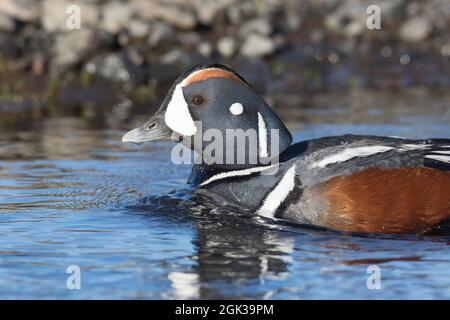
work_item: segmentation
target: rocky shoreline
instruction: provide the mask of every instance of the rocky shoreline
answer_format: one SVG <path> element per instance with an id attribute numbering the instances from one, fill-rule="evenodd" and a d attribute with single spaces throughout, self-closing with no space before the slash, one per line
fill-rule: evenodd
<path id="1" fill-rule="evenodd" d="M 181 71 L 194 64 L 216 61 L 230 65 L 237 70 L 262 93 L 269 95 L 275 92 L 289 94 L 345 90 L 355 88 L 374 88 L 387 89 L 419 86 L 447 88 L 450 84 L 450 4 L 447 0 L 412 1 L 402 0 L 383 1 L 361 0 L 300 1 L 264 0 L 194 0 L 189 2 L 178 0 L 134 0 L 130 1 L 108 0 L 1 0 L 0 6 L 0 110 L 46 105 L 48 113 L 48 105 L 106 105 L 131 100 L 135 106 L 158 100 L 158 93 L 168 86 Z M 369 30 L 366 25 L 368 7 L 374 4 L 381 8 L 381 29 Z M 78 6 L 81 16 L 81 29 L 68 29 L 68 7 L 74 4 Z"/>

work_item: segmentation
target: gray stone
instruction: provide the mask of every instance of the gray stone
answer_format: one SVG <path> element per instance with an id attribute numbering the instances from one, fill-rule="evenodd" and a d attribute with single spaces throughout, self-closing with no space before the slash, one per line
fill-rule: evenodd
<path id="1" fill-rule="evenodd" d="M 202 40 L 200 35 L 196 32 L 187 32 L 185 33 L 177 34 L 177 39 L 180 43 L 186 47 L 194 47 L 198 45 L 201 41 Z"/>
<path id="2" fill-rule="evenodd" d="M 237 25 L 241 24 L 242 20 L 242 14 L 240 9 L 239 6 L 230 6 L 230 7 L 226 9 L 226 13 L 227 17 L 231 24 L 236 25 Z"/>
<path id="3" fill-rule="evenodd" d="M 212 45 L 208 42 L 201 42 L 198 46 L 198 51 L 200 55 L 206 58 L 209 58 L 212 54 L 213 50 Z"/>
<path id="4" fill-rule="evenodd" d="M 399 36 L 402 40 L 412 42 L 417 42 L 422 41 L 426 39 L 430 33 L 432 28 L 430 21 L 424 17 L 413 17 L 404 23 L 401 27 L 399 31 Z"/>
<path id="5" fill-rule="evenodd" d="M 163 64 L 174 64 L 185 61 L 184 60 L 185 52 L 179 49 L 172 49 L 160 57 L 160 62 Z"/>
<path id="6" fill-rule="evenodd" d="M 266 36 L 270 35 L 272 31 L 272 27 L 270 22 L 269 19 L 263 18 L 258 18 L 249 21 L 242 25 L 239 31 L 240 37 L 244 38 L 253 33 L 254 33 Z"/>
<path id="7" fill-rule="evenodd" d="M 235 0 L 194 0 L 190 3 L 194 8 L 196 12 L 200 22 L 204 25 L 212 25 L 219 12 L 223 11 L 223 10 L 231 5 Z"/>
<path id="8" fill-rule="evenodd" d="M 325 21 L 325 26 L 330 30 L 337 33 L 350 37 L 356 36 L 362 33 L 366 30 L 366 21 L 367 17 L 366 12 L 367 6 L 364 4 L 356 4 L 351 6 L 347 5 L 338 6 L 338 10 L 333 12 L 326 16 Z"/>
<path id="9" fill-rule="evenodd" d="M 15 19 L 26 22 L 35 21 L 37 20 L 40 14 L 40 9 L 39 4 L 37 0 L 0 0 L 0 13 L 3 13 Z"/>
<path id="10" fill-rule="evenodd" d="M 189 30 L 194 28 L 197 24 L 197 19 L 192 11 L 185 7 L 164 5 L 160 3 L 147 1 L 143 0 L 136 0 L 131 3 L 135 9 L 137 15 L 141 18 L 146 21 L 152 21 L 156 19 L 159 19 L 177 28 L 185 30 Z"/>
<path id="11" fill-rule="evenodd" d="M 450 21 L 450 6 L 448 0 L 429 0 L 424 7 L 424 15 L 433 25 L 433 27 L 443 32 L 444 33 L 448 33 L 448 21 Z"/>
<path id="12" fill-rule="evenodd" d="M 12 32 L 15 28 L 15 24 L 14 20 L 5 14 L 0 12 L 0 31 Z"/>
<path id="13" fill-rule="evenodd" d="M 226 58 L 230 58 L 235 53 L 236 49 L 236 42 L 233 38 L 229 37 L 223 37 L 221 38 L 220 38 L 217 44 L 217 49 L 221 56 L 225 57 Z"/>
<path id="14" fill-rule="evenodd" d="M 166 24 L 157 21 L 157 22 L 152 23 L 150 27 L 150 34 L 148 38 L 148 41 L 151 47 L 155 47 L 161 43 L 162 42 L 166 42 L 174 40 L 176 37 L 176 35 L 174 31 L 171 27 Z"/>
<path id="15" fill-rule="evenodd" d="M 194 54 L 182 49 L 174 48 L 161 56 L 158 63 L 165 65 L 171 65 L 186 66 L 191 66 L 200 63 L 205 59 L 196 54 Z"/>
<path id="16" fill-rule="evenodd" d="M 276 48 L 274 41 L 269 37 L 258 34 L 250 34 L 245 40 L 241 47 L 240 51 L 243 56 L 250 58 L 256 58 L 265 56 L 273 53 Z"/>
<path id="17" fill-rule="evenodd" d="M 84 28 L 85 29 L 76 30 L 66 33 L 62 33 L 56 36 L 53 51 L 52 67 L 54 72 L 60 72 L 83 61 L 89 54 L 95 51 L 99 42 L 96 38 L 94 31 L 90 29 Z"/>
<path id="18" fill-rule="evenodd" d="M 131 37 L 134 38 L 142 38 L 146 37 L 149 33 L 150 28 L 149 27 L 148 23 L 144 23 L 143 21 L 135 19 L 132 19 L 129 23 L 127 28 Z"/>
<path id="19" fill-rule="evenodd" d="M 43 12 L 41 18 L 41 22 L 44 29 L 49 32 L 62 31 L 74 31 L 68 28 L 67 22 L 70 15 L 67 11 L 69 7 L 74 5 L 78 6 L 80 10 L 80 29 L 97 25 L 99 14 L 99 8 L 94 4 L 82 2 L 76 2 L 76 5 L 73 1 L 59 0 L 44 0 L 43 5 Z"/>
<path id="20" fill-rule="evenodd" d="M 104 78 L 107 79 L 120 82 L 126 82 L 130 80 L 131 76 L 128 70 L 122 54 L 120 53 L 108 53 L 108 54 L 97 56 L 85 65 L 85 70 L 90 73 L 99 75 Z"/>
<path id="21" fill-rule="evenodd" d="M 133 7 L 128 4 L 121 2 L 115 1 L 106 4 L 103 8 L 101 26 L 101 28 L 112 34 L 117 34 L 122 30 L 126 28 L 130 21 L 133 13 Z"/>

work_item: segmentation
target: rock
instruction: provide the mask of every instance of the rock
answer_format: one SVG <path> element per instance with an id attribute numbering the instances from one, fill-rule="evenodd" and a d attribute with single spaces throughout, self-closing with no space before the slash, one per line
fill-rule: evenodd
<path id="1" fill-rule="evenodd" d="M 203 58 L 196 54 L 191 53 L 186 50 L 175 48 L 160 56 L 159 63 L 165 65 L 171 65 L 171 64 L 175 65 L 184 66 L 184 68 L 203 62 L 204 62 L 204 58 Z"/>
<path id="2" fill-rule="evenodd" d="M 356 2 L 354 6 L 350 6 L 345 4 L 339 7 L 336 11 L 332 12 L 326 16 L 325 21 L 325 25 L 330 31 L 350 37 L 356 36 L 360 34 L 366 30 L 366 18 L 367 20 L 366 11 L 367 7 L 363 4 L 358 4 Z"/>
<path id="3" fill-rule="evenodd" d="M 237 25 L 241 24 L 242 20 L 242 14 L 240 9 L 239 6 L 230 6 L 230 7 L 226 9 L 226 15 L 231 24 L 236 25 Z"/>
<path id="4" fill-rule="evenodd" d="M 212 55 L 213 49 L 211 44 L 207 42 L 201 42 L 198 46 L 198 51 L 200 55 L 206 58 L 208 58 Z"/>
<path id="5" fill-rule="evenodd" d="M 150 29 L 148 24 L 136 19 L 132 19 L 129 23 L 127 28 L 131 37 L 134 38 L 143 38 L 147 36 L 149 32 L 149 28 Z"/>
<path id="6" fill-rule="evenodd" d="M 226 58 L 230 58 L 235 53 L 236 49 L 236 42 L 233 38 L 229 37 L 224 37 L 220 39 L 219 40 L 217 44 L 217 49 L 221 56 L 225 57 Z"/>
<path id="7" fill-rule="evenodd" d="M 202 40 L 200 35 L 196 32 L 188 32 L 184 33 L 178 33 L 177 35 L 177 39 L 184 47 L 191 48 L 198 46 Z"/>
<path id="8" fill-rule="evenodd" d="M 166 24 L 157 21 L 150 26 L 150 34 L 148 40 L 149 43 L 151 47 L 155 47 L 161 43 L 162 42 L 166 42 L 174 40 L 176 37 L 176 35 L 174 31 L 171 27 Z"/>
<path id="9" fill-rule="evenodd" d="M 267 36 L 271 34 L 272 30 L 272 28 L 271 24 L 269 20 L 265 18 L 258 18 L 249 21 L 242 25 L 239 31 L 239 35 L 243 38 L 244 38 L 253 33 L 254 33 Z"/>
<path id="10" fill-rule="evenodd" d="M 230 6 L 235 0 L 195 0 L 191 2 L 191 3 L 194 8 L 195 9 L 200 22 L 201 23 L 208 26 L 213 24 L 219 12 Z"/>
<path id="11" fill-rule="evenodd" d="M 15 30 L 15 24 L 14 20 L 5 14 L 0 12 L 0 31 L 2 31 L 11 32 Z"/>
<path id="12" fill-rule="evenodd" d="M 109 80 L 121 82 L 126 82 L 130 80 L 131 76 L 127 68 L 124 57 L 121 53 L 108 53 L 110 54 L 101 55 L 97 56 L 85 65 L 85 69 L 88 73 L 100 75 L 102 77 Z"/>
<path id="13" fill-rule="evenodd" d="M 265 56 L 270 54 L 274 52 L 276 46 L 273 40 L 266 36 L 258 34 L 250 34 L 246 39 L 242 45 L 240 51 L 243 56 L 250 58 L 256 58 Z"/>
<path id="14" fill-rule="evenodd" d="M 434 28 L 444 33 L 448 33 L 448 21 L 450 21 L 450 8 L 448 0 L 430 0 L 425 4 L 423 15 L 432 23 Z"/>
<path id="15" fill-rule="evenodd" d="M 133 12 L 133 7 L 128 4 L 121 2 L 116 1 L 105 4 L 103 11 L 101 24 L 101 28 L 112 34 L 116 34 L 127 27 L 131 19 Z"/>
<path id="16" fill-rule="evenodd" d="M 67 9 L 75 4 L 71 1 L 61 0 L 44 0 L 43 5 L 43 13 L 41 17 L 41 22 L 43 27 L 47 32 L 64 31 L 73 31 L 67 26 L 68 18 L 74 14 L 70 11 Z M 77 2 L 75 5 L 79 7 L 80 11 L 80 29 L 97 25 L 99 14 L 98 7 L 94 4 L 82 2 Z"/>
<path id="17" fill-rule="evenodd" d="M 17 20 L 27 22 L 37 21 L 40 14 L 40 9 L 39 4 L 37 0 L 2 0 L 0 3 L 0 13 L 3 13 Z"/>
<path id="18" fill-rule="evenodd" d="M 90 60 L 85 65 L 85 69 L 88 73 L 97 75 L 105 79 L 126 84 L 125 88 L 131 85 L 137 86 L 147 84 L 150 78 L 148 64 L 145 58 L 136 47 L 132 47 L 122 52 L 120 52 L 99 54 Z"/>
<path id="19" fill-rule="evenodd" d="M 402 40 L 410 42 L 417 42 L 422 41 L 426 39 L 430 33 L 432 28 L 431 24 L 429 20 L 423 17 L 413 17 L 404 23 L 400 28 L 399 32 L 399 36 Z"/>
<path id="20" fill-rule="evenodd" d="M 382 29 L 390 23 L 395 17 L 401 7 L 404 6 L 404 0 L 380 0 L 376 1 L 370 0 L 347 0 L 334 3 L 336 4 L 330 3 L 328 4 L 330 12 L 327 13 L 324 21 L 327 29 L 336 33 L 349 37 L 354 37 L 363 34 L 367 29 L 366 23 L 369 16 L 367 10 L 370 5 L 376 5 L 380 7 L 381 19 L 381 27 Z"/>
<path id="21" fill-rule="evenodd" d="M 302 23 L 302 21 L 301 17 L 298 16 L 298 13 L 294 14 L 291 14 L 287 15 L 286 21 L 286 25 L 287 25 L 289 31 L 295 31 L 299 29 Z"/>
<path id="22" fill-rule="evenodd" d="M 161 4 L 156 2 L 152 2 L 143 0 L 136 0 L 132 2 L 132 4 L 136 11 L 137 15 L 145 21 L 152 21 L 156 19 L 159 19 L 177 28 L 185 30 L 191 30 L 197 25 L 197 21 L 194 13 L 187 8 L 184 8 L 180 6 L 170 6 Z"/>
<path id="23" fill-rule="evenodd" d="M 172 49 L 160 57 L 160 62 L 163 64 L 175 64 L 181 62 L 183 62 L 185 57 L 185 52 L 179 49 Z"/>
<path id="24" fill-rule="evenodd" d="M 93 30 L 85 28 L 78 30 L 74 30 L 67 33 L 61 33 L 55 38 L 55 42 L 53 50 L 52 71 L 56 73 L 60 73 L 70 67 L 77 65 L 90 54 L 96 50 L 99 44 L 99 40 Z"/>

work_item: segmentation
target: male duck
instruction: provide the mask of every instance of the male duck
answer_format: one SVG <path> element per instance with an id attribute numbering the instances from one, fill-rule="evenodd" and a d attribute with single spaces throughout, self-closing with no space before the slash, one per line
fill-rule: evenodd
<path id="1" fill-rule="evenodd" d="M 188 182 L 197 187 L 195 191 L 207 196 L 219 205 L 230 205 L 255 212 L 262 216 L 346 231 L 393 233 L 407 233 L 422 232 L 448 219 L 450 215 L 450 139 L 413 140 L 389 137 L 347 135 L 335 137 L 327 137 L 292 144 L 292 137 L 283 123 L 262 98 L 240 75 L 225 66 L 215 64 L 197 66 L 181 75 L 172 86 L 158 111 L 148 122 L 124 135 L 122 142 L 141 143 L 152 140 L 176 140 L 200 154 L 200 161 L 194 166 Z M 234 144 L 243 134 L 245 145 Z M 252 129 L 256 134 L 256 138 L 251 133 Z M 229 138 L 230 132 L 236 135 Z"/>

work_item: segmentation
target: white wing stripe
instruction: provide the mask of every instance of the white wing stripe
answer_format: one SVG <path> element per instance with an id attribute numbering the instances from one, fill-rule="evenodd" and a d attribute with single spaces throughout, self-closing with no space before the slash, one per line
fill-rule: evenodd
<path id="1" fill-rule="evenodd" d="M 334 154 L 312 164 L 310 168 L 323 168 L 329 164 L 336 163 L 340 163 L 351 159 L 357 157 L 366 157 L 372 155 L 389 151 L 394 149 L 393 147 L 383 146 L 366 146 L 364 147 L 360 147 L 348 148 L 336 154 Z"/>
<path id="2" fill-rule="evenodd" d="M 448 163 L 450 163 L 450 156 L 436 155 L 426 155 L 425 158 L 427 158 L 443 162 Z"/>

